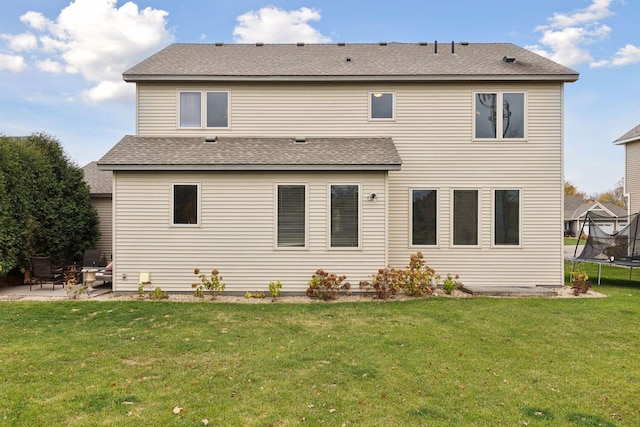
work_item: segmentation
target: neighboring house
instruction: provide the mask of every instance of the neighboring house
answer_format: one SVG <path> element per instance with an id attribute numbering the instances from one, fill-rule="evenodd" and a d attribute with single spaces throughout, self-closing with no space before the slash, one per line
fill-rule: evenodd
<path id="1" fill-rule="evenodd" d="M 107 261 L 111 260 L 113 250 L 112 247 L 112 217 L 112 172 L 97 169 L 97 162 L 92 162 L 83 167 L 85 180 L 89 186 L 90 190 L 90 199 L 98 214 L 99 218 L 99 225 L 100 237 L 96 245 L 96 249 L 100 249 L 102 253 Z"/>
<path id="2" fill-rule="evenodd" d="M 304 292 L 311 275 L 318 269 L 345 275 L 354 287 L 385 266 L 406 267 L 411 255 L 421 250 L 428 264 L 440 274 L 457 273 L 465 284 L 561 286 L 563 282 L 563 240 L 558 230 L 563 216 L 563 85 L 578 80 L 578 73 L 515 45 L 459 43 L 444 46 L 424 43 L 248 45 L 209 44 L 173 44 L 125 72 L 123 80 L 137 84 L 136 135 L 126 136 L 98 162 L 100 169 L 114 172 L 114 290 L 136 291 L 140 273 L 151 273 L 152 284 L 168 291 L 190 291 L 194 268 L 220 270 L 229 291 L 265 290 L 270 281 L 281 280 L 285 292 Z"/>
<path id="3" fill-rule="evenodd" d="M 640 212 L 640 124 L 614 141 L 614 144 L 620 145 L 624 145 L 625 149 L 625 195 L 627 198 L 627 203 L 629 214 Z"/>
<path id="4" fill-rule="evenodd" d="M 597 226 L 608 234 L 613 234 L 628 225 L 627 210 L 611 203 L 602 203 L 591 200 L 587 201 L 577 196 L 565 196 L 564 205 L 565 205 L 564 216 L 564 234 L 567 236 L 578 237 L 581 232 L 588 235 L 590 234 L 589 224 L 584 225 L 585 219 L 588 211 L 596 215 L 591 218 Z"/>

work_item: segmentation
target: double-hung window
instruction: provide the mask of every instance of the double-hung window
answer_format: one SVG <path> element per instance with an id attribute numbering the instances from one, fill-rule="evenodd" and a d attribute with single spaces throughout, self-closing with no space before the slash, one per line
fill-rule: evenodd
<path id="1" fill-rule="evenodd" d="M 526 124 L 526 98 L 524 92 L 503 92 L 498 91 L 492 92 L 474 93 L 474 138 L 478 140 L 492 140 L 525 139 Z"/>
<path id="2" fill-rule="evenodd" d="M 433 245 L 437 245 L 437 191 L 425 189 L 413 189 L 411 192 L 411 246 Z"/>
<path id="3" fill-rule="evenodd" d="M 507 190 L 495 190 L 494 195 L 494 245 L 512 245 L 516 246 L 520 244 L 520 204 L 520 191 L 516 189 L 511 189 Z"/>
<path id="4" fill-rule="evenodd" d="M 359 247 L 359 185 L 330 185 L 330 239 L 332 248 L 355 248 Z"/>
<path id="5" fill-rule="evenodd" d="M 277 186 L 277 248 L 302 248 L 306 246 L 306 186 L 294 184 L 281 184 Z"/>
<path id="6" fill-rule="evenodd" d="M 393 92 L 370 92 L 370 120 L 393 120 L 395 117 L 395 109 L 394 100 L 395 96 Z"/>
<path id="7" fill-rule="evenodd" d="M 478 246 L 479 215 L 478 190 L 453 190 L 453 246 Z"/>
<path id="8" fill-rule="evenodd" d="M 191 183 L 174 183 L 172 186 L 172 217 L 171 224 L 177 226 L 196 226 L 200 224 L 199 213 L 200 184 Z"/>
<path id="9" fill-rule="evenodd" d="M 183 91 L 179 93 L 179 128 L 229 128 L 229 92 L 217 91 Z"/>

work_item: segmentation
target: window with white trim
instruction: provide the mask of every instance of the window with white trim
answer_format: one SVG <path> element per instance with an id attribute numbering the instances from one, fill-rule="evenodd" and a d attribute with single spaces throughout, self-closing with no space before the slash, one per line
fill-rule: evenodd
<path id="1" fill-rule="evenodd" d="M 179 93 L 179 128 L 229 128 L 229 92 L 221 91 L 183 91 Z"/>
<path id="2" fill-rule="evenodd" d="M 283 184 L 277 185 L 277 248 L 302 248 L 306 246 L 306 185 Z"/>
<path id="3" fill-rule="evenodd" d="M 507 92 L 495 91 L 497 92 L 477 93 L 474 94 L 474 139 L 481 139 L 498 140 L 513 139 L 525 139 L 526 100 L 524 92 Z"/>
<path id="4" fill-rule="evenodd" d="M 479 219 L 479 215 L 478 190 L 453 190 L 453 246 L 478 246 Z"/>
<path id="5" fill-rule="evenodd" d="M 520 216 L 520 190 L 514 189 L 507 190 L 495 190 L 494 195 L 494 245 L 520 245 L 520 225 L 521 221 Z"/>
<path id="6" fill-rule="evenodd" d="M 330 243 L 332 248 L 355 248 L 359 246 L 359 185 L 355 184 L 353 185 L 331 185 L 330 190 L 330 202 L 331 206 L 330 211 Z"/>
<path id="7" fill-rule="evenodd" d="M 411 194 L 411 245 L 415 246 L 430 245 L 437 245 L 437 191 L 425 189 L 412 189 Z"/>
<path id="8" fill-rule="evenodd" d="M 394 110 L 394 99 L 395 97 L 393 92 L 370 92 L 370 120 L 393 120 L 395 117 Z"/>
<path id="9" fill-rule="evenodd" d="M 172 186 L 172 225 L 199 225 L 199 194 L 200 185 L 193 183 L 174 183 Z"/>

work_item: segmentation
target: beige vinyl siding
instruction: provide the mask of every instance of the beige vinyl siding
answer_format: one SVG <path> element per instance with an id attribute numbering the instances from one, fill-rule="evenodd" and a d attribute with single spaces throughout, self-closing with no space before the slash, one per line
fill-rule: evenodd
<path id="1" fill-rule="evenodd" d="M 625 186 L 626 191 L 629 195 L 629 211 L 631 214 L 640 212 L 640 141 L 627 143 L 625 146 L 626 170 Z"/>
<path id="2" fill-rule="evenodd" d="M 100 237 L 96 245 L 96 249 L 100 249 L 107 260 L 111 260 L 112 252 L 112 201 L 111 197 L 92 197 L 91 201 L 99 216 L 99 225 Z"/>
<path id="3" fill-rule="evenodd" d="M 410 207 L 408 193 L 410 188 L 433 188 L 439 191 L 438 216 L 438 247 L 422 249 L 428 263 L 440 273 L 459 273 L 463 282 L 470 284 L 512 285 L 561 285 L 563 278 L 562 247 L 562 153 L 563 91 L 561 83 L 449 83 L 249 84 L 193 84 L 179 85 L 142 83 L 139 88 L 138 127 L 140 135 L 211 135 L 211 130 L 177 130 L 177 89 L 230 90 L 231 129 L 214 131 L 215 135 L 254 136 L 392 136 L 403 162 L 402 170 L 389 172 L 388 256 L 391 266 L 404 266 L 417 248 L 410 247 Z M 493 91 L 526 92 L 526 137 L 524 141 L 473 141 L 473 93 Z M 492 247 L 492 191 L 496 189 L 520 189 L 522 207 L 521 246 L 515 247 Z M 451 198 L 453 189 L 478 189 L 480 197 L 479 247 L 471 248 L 452 247 L 451 239 Z M 371 91 L 395 92 L 395 121 L 369 121 L 368 96 Z"/>
<path id="4" fill-rule="evenodd" d="M 137 289 L 137 279 L 140 272 L 151 272 L 152 284 L 168 291 L 192 291 L 190 284 L 197 279 L 192 270 L 197 267 L 208 275 L 213 267 L 220 270 L 229 291 L 266 290 L 270 281 L 280 280 L 286 292 L 304 292 L 313 273 L 320 268 L 339 274 L 345 274 L 355 286 L 385 264 L 385 172 L 345 173 L 304 173 L 218 172 L 196 173 L 116 172 L 117 183 L 116 216 L 117 239 L 114 290 L 132 291 Z M 360 185 L 361 223 L 361 247 L 356 249 L 328 249 L 329 205 L 328 186 L 332 183 L 356 183 Z M 308 247 L 300 249 L 276 249 L 276 184 L 305 183 L 308 191 Z M 170 226 L 171 186 L 173 182 L 201 184 L 201 226 L 190 228 Z M 378 200 L 368 201 L 365 196 L 374 192 L 379 195 Z"/>

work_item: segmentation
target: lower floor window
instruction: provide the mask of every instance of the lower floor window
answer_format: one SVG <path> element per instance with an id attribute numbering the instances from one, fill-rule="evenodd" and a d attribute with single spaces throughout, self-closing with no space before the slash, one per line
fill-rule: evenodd
<path id="1" fill-rule="evenodd" d="M 437 220 L 437 190 L 427 190 L 417 189 L 411 191 L 412 214 L 411 245 L 436 245 L 437 241 Z"/>
<path id="2" fill-rule="evenodd" d="M 173 214 L 172 223 L 175 225 L 195 225 L 199 224 L 198 205 L 198 192 L 199 184 L 173 184 Z"/>
<path id="3" fill-rule="evenodd" d="M 466 245 L 473 246 L 478 245 L 478 190 L 454 190 L 453 195 L 453 245 Z"/>
<path id="4" fill-rule="evenodd" d="M 277 229 L 277 246 L 282 248 L 291 247 L 305 247 L 306 209 L 306 199 L 305 195 L 306 189 L 305 185 L 278 185 L 277 189 L 278 193 L 277 195 L 278 199 L 277 204 L 278 208 Z"/>
<path id="5" fill-rule="evenodd" d="M 494 241 L 495 245 L 520 245 L 520 190 L 495 190 L 494 218 Z"/>
<path id="6" fill-rule="evenodd" d="M 331 209 L 330 216 L 331 228 L 330 232 L 331 236 L 331 247 L 359 247 L 359 185 L 331 185 Z"/>

